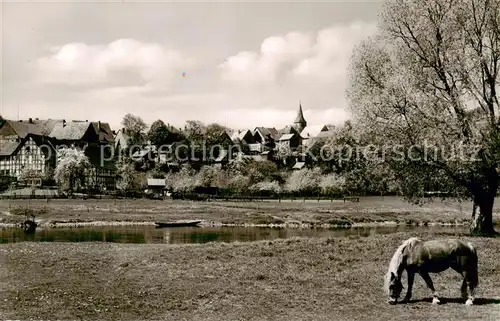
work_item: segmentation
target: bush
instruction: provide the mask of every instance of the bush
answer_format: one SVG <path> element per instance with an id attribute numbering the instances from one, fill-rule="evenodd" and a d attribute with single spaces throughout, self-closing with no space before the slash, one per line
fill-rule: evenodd
<path id="1" fill-rule="evenodd" d="M 188 193 L 192 192 L 197 185 L 197 179 L 194 172 L 190 169 L 186 168 L 182 168 L 179 172 L 175 173 L 169 173 L 167 176 L 167 185 L 173 192 L 178 193 Z"/>
<path id="2" fill-rule="evenodd" d="M 255 184 L 250 187 L 250 191 L 253 192 L 263 192 L 267 195 L 271 194 L 278 194 L 281 192 L 281 188 L 278 182 L 276 181 L 263 181 L 265 182 L 260 182 Z"/>
<path id="3" fill-rule="evenodd" d="M 54 173 L 55 180 L 61 190 L 69 192 L 70 194 L 74 191 L 84 189 L 88 186 L 86 186 L 85 174 L 90 170 L 91 166 L 89 159 L 84 153 L 84 151 L 74 148 L 61 148 L 58 152 L 58 163 Z"/>
<path id="4" fill-rule="evenodd" d="M 294 194 L 309 195 L 317 193 L 319 190 L 319 185 L 321 177 L 321 172 L 319 168 L 311 169 L 303 169 L 298 171 L 294 171 L 288 178 L 285 185 L 285 190 L 290 193 Z"/>
<path id="5" fill-rule="evenodd" d="M 325 195 L 330 195 L 339 196 L 344 194 L 345 188 L 345 178 L 337 174 L 333 173 L 327 175 L 322 177 L 320 180 L 319 186 L 321 190 L 321 193 Z"/>
<path id="6" fill-rule="evenodd" d="M 239 194 L 243 194 L 247 192 L 251 186 L 250 182 L 251 184 L 250 178 L 241 174 L 238 174 L 233 176 L 229 179 L 228 186 L 232 191 Z"/>

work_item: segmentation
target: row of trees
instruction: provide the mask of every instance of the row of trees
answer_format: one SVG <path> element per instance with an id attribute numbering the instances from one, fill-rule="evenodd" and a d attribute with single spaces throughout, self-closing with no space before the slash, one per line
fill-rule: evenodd
<path id="1" fill-rule="evenodd" d="M 346 194 L 364 194 L 397 193 L 396 187 L 392 185 L 393 189 L 387 187 L 382 190 L 380 182 L 383 178 L 372 173 L 362 172 L 352 173 L 346 172 L 342 173 L 326 172 L 319 167 L 309 168 L 292 171 L 280 170 L 275 163 L 268 161 L 260 162 L 249 160 L 236 161 L 226 168 L 222 169 L 204 165 L 199 171 L 186 167 L 175 173 L 167 173 L 160 176 L 165 178 L 172 191 L 179 193 L 190 193 L 201 187 L 215 187 L 233 194 L 291 194 L 299 196 L 314 196 L 318 195 L 339 196 Z"/>
<path id="2" fill-rule="evenodd" d="M 130 114 L 125 115 L 122 121 L 122 125 L 129 135 L 131 145 L 140 145 L 145 144 L 148 140 L 153 145 L 157 146 L 166 145 L 174 143 L 185 143 L 200 144 L 203 142 L 209 146 L 218 144 L 223 145 L 229 144 L 224 134 L 232 131 L 228 128 L 216 123 L 206 125 L 200 121 L 188 120 L 183 128 L 177 128 L 169 124 L 165 124 L 163 120 L 157 120 L 152 123 L 150 127 L 138 116 Z"/>

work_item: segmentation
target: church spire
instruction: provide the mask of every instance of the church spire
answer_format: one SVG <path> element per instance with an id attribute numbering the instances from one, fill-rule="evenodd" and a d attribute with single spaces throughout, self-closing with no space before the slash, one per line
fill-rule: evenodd
<path id="1" fill-rule="evenodd" d="M 296 118 L 294 122 L 294 126 L 296 130 L 300 133 L 307 125 L 307 123 L 303 115 L 302 106 L 301 107 L 301 103 L 299 100 L 299 110 Z"/>

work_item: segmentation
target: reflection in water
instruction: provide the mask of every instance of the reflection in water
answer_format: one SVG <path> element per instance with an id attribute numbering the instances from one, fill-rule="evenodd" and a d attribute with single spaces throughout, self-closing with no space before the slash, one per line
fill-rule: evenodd
<path id="1" fill-rule="evenodd" d="M 0 243 L 8 243 L 28 241 L 35 242 L 104 242 L 127 243 L 194 243 L 246 241 L 269 240 L 294 237 L 355 236 L 367 236 L 377 234 L 385 234 L 406 231 L 433 233 L 445 233 L 457 235 L 462 235 L 468 233 L 468 227 L 417 227 L 401 226 L 343 229 L 297 229 L 293 228 L 221 227 L 186 227 L 157 229 L 149 226 L 137 226 L 133 227 L 94 227 L 39 229 L 33 234 L 25 234 L 22 229 L 0 229 Z"/>

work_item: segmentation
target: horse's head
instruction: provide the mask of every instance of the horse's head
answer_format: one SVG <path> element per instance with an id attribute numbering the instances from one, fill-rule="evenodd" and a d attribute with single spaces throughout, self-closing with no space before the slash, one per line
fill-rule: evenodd
<path id="1" fill-rule="evenodd" d="M 398 300 L 403 289 L 403 286 L 401 281 L 393 272 L 389 272 L 391 273 L 385 277 L 387 277 L 387 290 L 389 297 L 388 303 L 392 304 L 396 304 Z"/>

